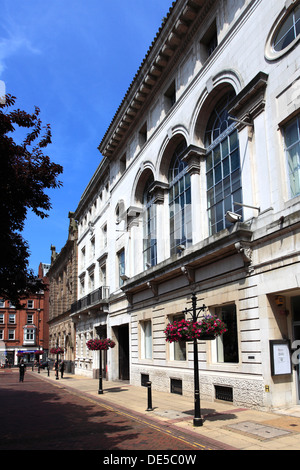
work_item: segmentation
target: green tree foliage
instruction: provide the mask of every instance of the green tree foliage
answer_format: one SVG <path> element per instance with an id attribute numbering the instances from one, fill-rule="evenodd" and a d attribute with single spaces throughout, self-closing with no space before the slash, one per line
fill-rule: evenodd
<path id="1" fill-rule="evenodd" d="M 39 117 L 40 111 L 36 106 L 34 113 L 30 114 L 19 109 L 13 109 L 16 100 L 15 96 L 7 95 L 0 105 L 0 256 L 0 298 L 10 299 L 15 306 L 20 306 L 20 299 L 30 293 L 37 292 L 40 288 L 40 284 L 29 267 L 29 245 L 21 236 L 28 210 L 32 210 L 40 218 L 48 217 L 47 213 L 51 208 L 50 198 L 44 190 L 61 187 L 61 182 L 56 178 L 62 173 L 63 169 L 60 165 L 53 163 L 48 156 L 44 154 L 44 150 L 51 141 L 51 132 L 50 125 L 43 126 Z M 15 141 L 21 134 L 20 143 Z"/>

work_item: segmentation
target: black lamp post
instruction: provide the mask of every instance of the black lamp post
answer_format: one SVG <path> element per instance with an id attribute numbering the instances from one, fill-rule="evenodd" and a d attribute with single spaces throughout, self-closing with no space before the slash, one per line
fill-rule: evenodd
<path id="1" fill-rule="evenodd" d="M 198 353 L 197 338 L 194 338 L 193 343 L 194 367 L 194 418 L 193 422 L 194 426 L 203 426 L 203 420 L 201 416 L 200 399 L 199 373 L 198 358 Z M 188 313 L 192 314 L 192 319 L 193 323 L 197 322 L 200 312 L 204 311 L 208 308 L 204 305 L 197 308 L 197 299 L 195 294 L 193 292 L 192 297 L 192 308 L 188 309 L 185 309 L 184 313 L 188 314 Z"/>
<path id="2" fill-rule="evenodd" d="M 56 356 L 56 364 L 55 368 L 56 372 L 56 380 L 59 380 L 59 353 L 57 353 Z"/>
<path id="3" fill-rule="evenodd" d="M 103 394 L 103 390 L 102 377 L 102 349 L 99 349 L 99 362 L 100 360 L 99 367 L 99 383 L 98 394 Z"/>

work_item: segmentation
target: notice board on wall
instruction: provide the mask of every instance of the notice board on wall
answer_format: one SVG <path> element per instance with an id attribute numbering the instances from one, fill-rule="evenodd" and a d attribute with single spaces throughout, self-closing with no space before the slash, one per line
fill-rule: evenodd
<path id="1" fill-rule="evenodd" d="M 271 371 L 271 375 L 274 376 L 280 375 L 291 374 L 292 372 L 291 355 L 290 344 L 289 340 L 270 340 L 270 349 Z"/>

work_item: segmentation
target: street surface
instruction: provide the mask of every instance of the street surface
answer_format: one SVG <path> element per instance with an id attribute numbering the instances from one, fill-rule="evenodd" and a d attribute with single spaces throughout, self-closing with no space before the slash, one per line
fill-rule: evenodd
<path id="1" fill-rule="evenodd" d="M 165 430 L 162 423 L 144 419 L 106 405 L 96 398 L 90 397 L 65 389 L 62 382 L 56 385 L 44 380 L 40 379 L 37 373 L 26 372 L 24 382 L 19 382 L 18 369 L 1 369 L 0 374 L 0 450 L 90 450 L 113 451 L 165 451 L 172 452 L 188 451 L 186 456 L 197 454 L 199 450 L 211 450 L 211 448 L 200 442 L 198 438 L 179 431 Z M 105 452 L 110 460 L 101 463 L 116 464 L 123 462 L 113 461 L 115 454 Z M 186 463 L 182 460 L 181 464 Z M 183 459 L 183 453 L 180 458 Z"/>

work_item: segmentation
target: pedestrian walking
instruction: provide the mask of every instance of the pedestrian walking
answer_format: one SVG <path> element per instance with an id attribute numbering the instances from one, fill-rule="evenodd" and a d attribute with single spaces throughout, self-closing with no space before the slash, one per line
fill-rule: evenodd
<path id="1" fill-rule="evenodd" d="M 26 366 L 23 359 L 22 358 L 19 364 L 19 382 L 23 382 L 24 380 L 24 379 L 25 374 Z"/>
<path id="2" fill-rule="evenodd" d="M 63 378 L 64 371 L 65 369 L 65 364 L 63 360 L 60 365 L 61 378 Z"/>
<path id="3" fill-rule="evenodd" d="M 59 364 L 57 359 L 54 364 L 55 376 L 56 374 L 56 380 L 60 379 L 59 378 Z"/>

